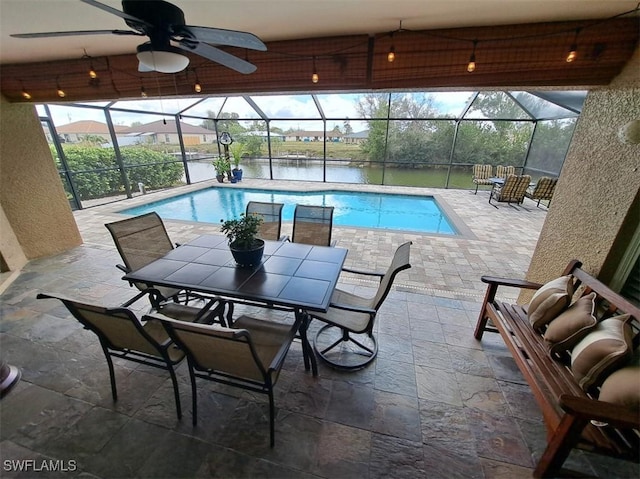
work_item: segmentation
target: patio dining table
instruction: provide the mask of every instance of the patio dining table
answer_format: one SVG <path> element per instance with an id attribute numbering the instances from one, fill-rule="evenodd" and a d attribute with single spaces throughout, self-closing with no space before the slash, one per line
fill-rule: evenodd
<path id="1" fill-rule="evenodd" d="M 251 267 L 241 267 L 235 263 L 224 235 L 203 235 L 172 250 L 164 256 L 135 271 L 126 274 L 122 279 L 144 283 L 151 286 L 162 286 L 209 294 L 269 307 L 279 307 L 293 310 L 297 317 L 302 317 L 300 332 L 306 369 L 311 365 L 313 374 L 317 376 L 317 364 L 306 333 L 310 321 L 304 311 L 327 311 L 348 251 L 344 248 L 309 245 L 284 241 L 266 241 L 263 259 L 259 265 Z"/>

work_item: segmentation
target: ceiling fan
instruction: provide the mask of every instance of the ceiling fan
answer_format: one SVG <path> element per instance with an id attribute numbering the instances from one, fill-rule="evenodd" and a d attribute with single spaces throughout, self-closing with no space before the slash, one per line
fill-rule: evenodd
<path id="1" fill-rule="evenodd" d="M 183 70 L 189 65 L 189 59 L 181 51 L 191 52 L 244 74 L 254 73 L 256 66 L 240 58 L 230 54 L 211 45 L 224 45 L 263 51 L 267 49 L 264 43 L 256 36 L 248 32 L 186 25 L 183 10 L 165 0 L 122 0 L 123 12 L 95 0 L 79 0 L 122 18 L 132 30 L 94 30 L 16 34 L 9 35 L 18 38 L 38 38 L 83 35 L 109 34 L 120 35 L 149 36 L 149 41 L 137 46 L 137 55 L 139 62 L 138 70 L 142 72 L 156 71 L 164 73 L 175 73 Z"/>

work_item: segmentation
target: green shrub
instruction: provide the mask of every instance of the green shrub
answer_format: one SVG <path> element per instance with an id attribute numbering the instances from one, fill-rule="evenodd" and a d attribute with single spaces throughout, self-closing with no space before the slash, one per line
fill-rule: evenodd
<path id="1" fill-rule="evenodd" d="M 106 148 L 76 145 L 62 145 L 70 172 L 71 177 L 81 198 L 88 199 L 104 197 L 123 193 L 124 189 L 119 168 L 115 159 L 115 153 L 113 148 Z M 146 188 L 154 189 L 172 186 L 179 182 L 183 174 L 183 168 L 181 162 L 175 162 L 173 156 L 147 149 L 143 147 L 136 146 L 120 148 L 127 175 L 131 186 L 134 190 L 139 182 L 144 183 Z M 57 167 L 61 168 L 61 163 L 56 160 Z M 51 151 L 56 159 L 55 151 Z"/>

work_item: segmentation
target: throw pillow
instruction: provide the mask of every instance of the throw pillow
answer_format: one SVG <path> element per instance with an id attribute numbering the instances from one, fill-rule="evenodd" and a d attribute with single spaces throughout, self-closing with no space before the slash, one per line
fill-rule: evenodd
<path id="1" fill-rule="evenodd" d="M 640 408 L 640 364 L 636 364 L 624 367 L 612 373 L 604 382 L 601 388 L 599 398 L 600 400 L 617 404 L 627 407 L 636 411 Z"/>
<path id="2" fill-rule="evenodd" d="M 595 303 L 596 293 L 593 292 L 580 298 L 565 311 L 552 320 L 549 324 L 544 334 L 545 340 L 551 344 L 551 351 L 552 355 L 571 349 L 585 336 L 594 328 L 597 323 L 595 315 Z"/>
<path id="3" fill-rule="evenodd" d="M 629 318 L 628 314 L 623 315 L 603 320 L 572 349 L 571 356 L 571 369 L 574 376 L 583 390 L 587 391 L 593 387 L 602 384 L 607 375 L 632 357 L 632 330 L 626 322 Z"/>
<path id="4" fill-rule="evenodd" d="M 529 321 L 534 329 L 539 330 L 548 323 L 569 306 L 573 293 L 573 279 L 571 275 L 567 275 L 548 282 L 536 291 L 531 300 L 528 306 L 527 312 Z"/>

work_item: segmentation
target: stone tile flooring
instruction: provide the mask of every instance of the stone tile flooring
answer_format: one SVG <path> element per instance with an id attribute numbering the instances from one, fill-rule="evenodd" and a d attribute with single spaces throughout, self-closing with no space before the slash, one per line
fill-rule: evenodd
<path id="1" fill-rule="evenodd" d="M 317 379 L 304 370 L 300 343 L 294 343 L 276 387 L 276 448 L 269 448 L 268 411 L 264 396 L 199 381 L 199 415 L 197 427 L 191 426 L 190 387 L 185 363 L 178 368 L 184 418 L 177 421 L 170 380 L 165 372 L 117 360 L 118 402 L 112 402 L 106 363 L 94 334 L 83 330 L 58 301 L 34 299 L 39 291 L 62 293 L 109 305 L 119 304 L 134 295 L 113 264 L 121 262 L 103 223 L 118 219 L 123 202 L 75 212 L 85 244 L 58 255 L 31 261 L 0 297 L 0 338 L 3 358 L 22 369 L 22 381 L 1 401 L 0 444 L 3 477 L 144 477 L 403 478 L 528 478 L 545 445 L 545 429 L 533 397 L 498 336 L 488 334 L 478 343 L 472 335 L 483 289 L 479 279 L 482 274 L 523 277 L 547 211 L 527 201 L 524 209 L 500 205 L 497 210 L 487 203 L 487 192 L 431 190 L 466 226 L 464 236 L 458 238 L 335 227 L 337 245 L 349 248 L 347 265 L 384 270 L 396 245 L 411 239 L 413 268 L 401 274 L 375 322 L 380 351 L 377 359 L 364 370 L 348 373 L 334 371 L 321 364 Z M 575 452 L 566 464 L 588 477 L 639 477 L 638 468 L 627 463 Z M 171 239 L 181 243 L 203 232 L 214 232 L 218 226 L 166 221 Z M 339 287 L 362 294 L 372 293 L 373 285 L 345 274 Z M 246 181 L 245 187 L 282 187 L 285 183 Z M 177 193 L 173 191 L 127 200 L 126 205 Z M 263 310 L 259 314 L 289 321 L 285 313 Z M 310 189 L 318 184 L 286 183 L 286 187 Z M 395 191 L 422 192 L 426 190 L 399 188 Z"/>

